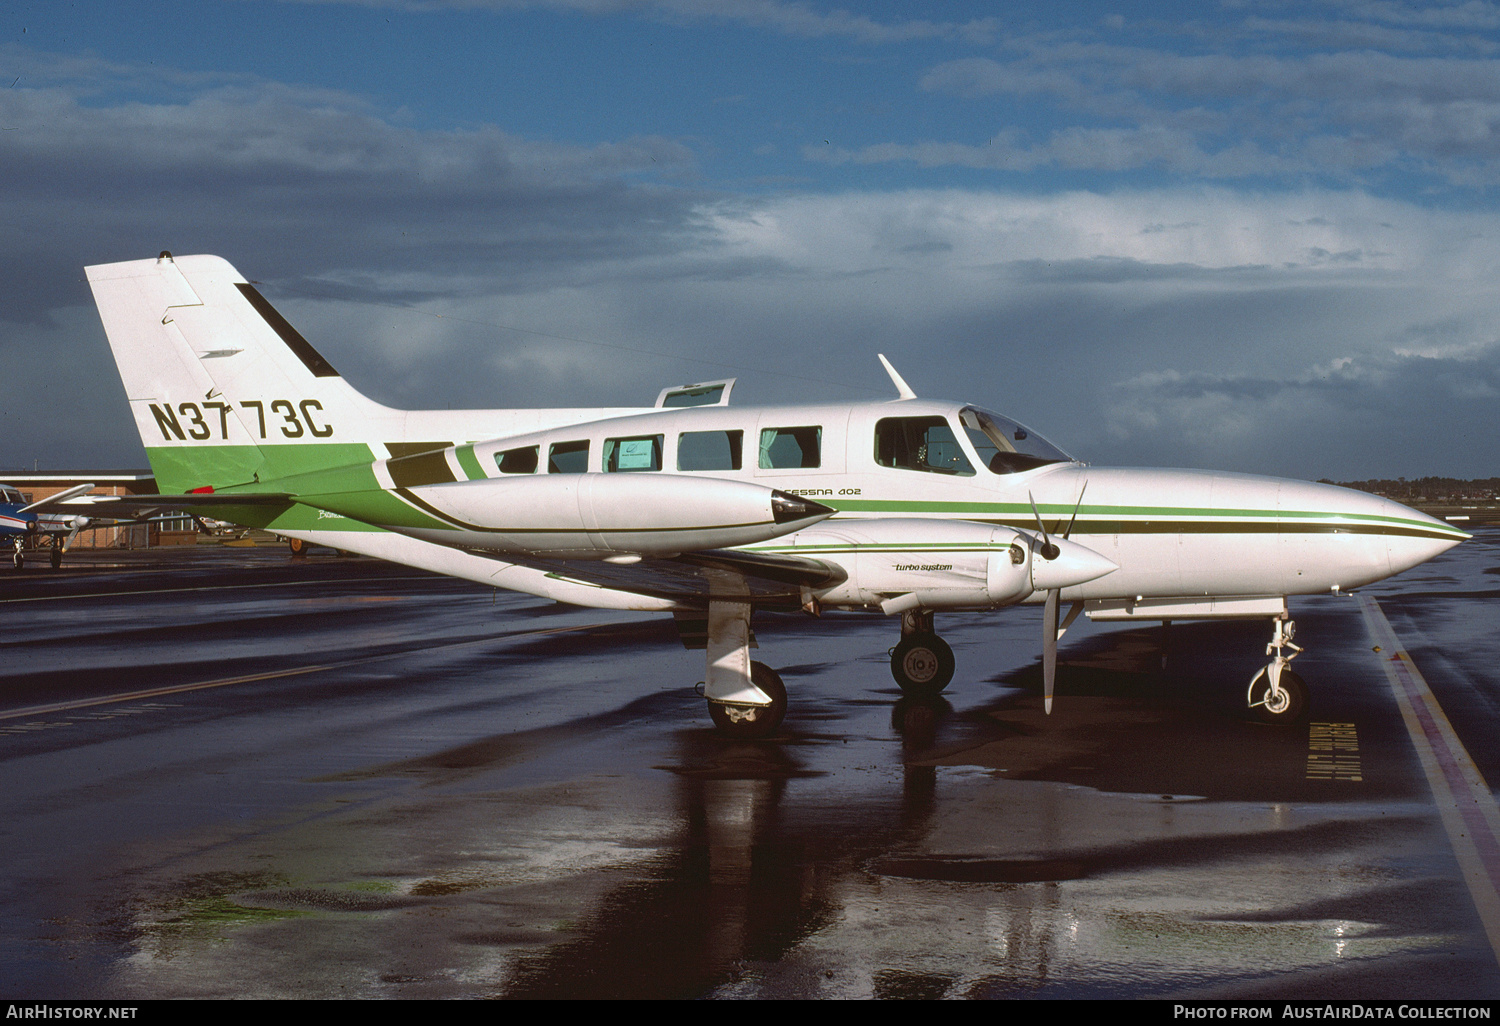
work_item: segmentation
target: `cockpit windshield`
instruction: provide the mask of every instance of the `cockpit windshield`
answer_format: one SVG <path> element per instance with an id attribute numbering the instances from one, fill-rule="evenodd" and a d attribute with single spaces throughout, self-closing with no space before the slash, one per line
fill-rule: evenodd
<path id="1" fill-rule="evenodd" d="M 1072 458 L 1045 439 L 1016 422 L 991 412 L 970 406 L 960 410 L 959 419 L 982 462 L 995 474 L 1016 473 L 1051 463 L 1073 462 Z"/>

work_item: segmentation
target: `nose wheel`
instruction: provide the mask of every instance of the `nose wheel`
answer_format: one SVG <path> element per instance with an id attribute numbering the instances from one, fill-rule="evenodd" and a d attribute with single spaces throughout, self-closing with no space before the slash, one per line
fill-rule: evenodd
<path id="1" fill-rule="evenodd" d="M 1262 721 L 1275 724 L 1289 724 L 1299 722 L 1305 714 L 1309 696 L 1307 685 L 1300 675 L 1289 668 L 1289 663 L 1305 649 L 1293 643 L 1295 623 L 1288 619 L 1273 620 L 1273 637 L 1266 649 L 1266 654 L 1273 657 L 1271 662 L 1259 670 L 1251 682 L 1247 694 L 1247 705 Z M 1283 654 L 1283 649 L 1289 649 L 1291 654 Z"/>

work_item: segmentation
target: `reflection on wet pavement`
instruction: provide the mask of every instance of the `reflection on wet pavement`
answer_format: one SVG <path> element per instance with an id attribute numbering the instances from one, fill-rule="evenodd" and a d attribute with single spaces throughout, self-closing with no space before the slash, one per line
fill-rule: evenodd
<path id="1" fill-rule="evenodd" d="M 1294 601 L 1315 723 L 1356 725 L 1359 779 L 1310 772 L 1311 729 L 1261 726 L 1242 715 L 1243 692 L 1266 641 L 1263 624 L 1175 624 L 1169 629 L 1078 624 L 1063 644 L 1057 706 L 1042 714 L 1035 609 L 938 619 L 960 662 L 955 684 L 938 700 L 902 699 L 885 670 L 895 627 L 881 616 L 757 619 L 762 658 L 781 668 L 793 701 L 783 734 L 768 742 L 726 742 L 713 735 L 692 686 L 702 666 L 660 618 L 557 607 L 353 559 L 291 565 L 250 552 L 231 565 L 153 569 L 148 578 L 105 567 L 67 577 L 68 604 L 44 596 L 40 576 L 16 592 L 0 666 L 9 708 L 337 661 L 334 669 L 242 684 L 4 724 L 0 953 L 11 993 L 27 996 L 801 997 L 1494 996 L 1500 977 L 1353 599 Z M 1492 594 L 1500 532 L 1484 533 L 1428 566 L 1373 590 L 1480 763 L 1497 757 Z"/>

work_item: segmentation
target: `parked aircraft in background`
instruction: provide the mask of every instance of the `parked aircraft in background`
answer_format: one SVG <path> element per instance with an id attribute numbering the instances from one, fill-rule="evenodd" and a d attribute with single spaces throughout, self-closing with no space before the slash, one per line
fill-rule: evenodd
<path id="1" fill-rule="evenodd" d="M 105 511 L 166 504 L 284 535 L 569 603 L 672 613 L 686 645 L 707 650 L 705 696 L 715 725 L 732 736 L 762 736 L 778 726 L 788 703 L 779 675 L 748 655 L 755 609 L 877 609 L 901 620 L 891 671 L 905 692 L 936 694 L 955 674 L 954 654 L 935 629 L 940 612 L 1042 603 L 1044 700 L 1051 711 L 1058 638 L 1082 611 L 1097 620 L 1266 619 L 1273 622 L 1272 659 L 1252 683 L 1247 703 L 1267 720 L 1295 721 L 1307 703 L 1306 684 L 1286 665 L 1296 653 L 1285 597 L 1353 589 L 1417 565 L 1469 536 L 1451 526 L 1377 496 L 1309 482 L 1201 471 L 1098 468 L 1077 461 L 1026 427 L 971 403 L 920 400 L 882 357 L 899 395 L 892 401 L 759 407 L 731 407 L 732 379 L 665 389 L 651 408 L 405 411 L 363 397 L 230 265 L 216 256 L 160 257 L 86 269 L 156 479 L 164 496 L 71 501 Z"/>
<path id="2" fill-rule="evenodd" d="M 51 565 L 55 569 L 61 565 L 63 552 L 79 531 L 95 523 L 91 518 L 77 513 L 50 513 L 69 499 L 93 489 L 92 483 L 74 487 L 41 501 L 29 503 L 18 489 L 0 483 L 0 538 L 10 539 L 13 546 L 12 566 L 17 570 L 24 568 L 24 551 L 27 541 L 40 536 L 51 536 L 49 549 Z"/>

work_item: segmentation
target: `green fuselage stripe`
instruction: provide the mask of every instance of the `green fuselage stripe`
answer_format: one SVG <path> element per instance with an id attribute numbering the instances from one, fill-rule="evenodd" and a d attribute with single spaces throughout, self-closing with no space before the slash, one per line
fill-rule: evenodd
<path id="1" fill-rule="evenodd" d="M 148 446 L 147 453 L 161 493 L 172 494 L 209 486 L 221 491 L 288 491 L 298 496 L 299 504 L 289 508 L 246 507 L 222 511 L 222 517 L 244 525 L 295 530 L 328 529 L 309 507 L 370 525 L 404 528 L 460 529 L 491 533 L 509 530 L 468 524 L 415 497 L 408 488 L 429 476 L 448 477 L 440 451 L 427 457 L 435 474 L 416 474 L 394 493 L 381 488 L 372 471 L 375 456 L 367 443 Z M 1388 515 L 1294 510 L 1098 505 L 1075 507 L 1051 502 L 1037 506 L 1049 533 L 1061 534 L 1072 520 L 1072 536 L 1179 534 L 1358 534 L 1460 541 L 1470 536 L 1457 528 Z M 965 520 L 1034 532 L 1038 523 L 1029 502 L 930 501 L 863 498 L 835 499 L 840 519 L 872 514 L 929 516 Z M 471 481 L 486 476 L 471 444 L 455 448 L 458 464 Z M 390 462 L 414 471 L 429 464 L 412 456 Z M 345 523 L 337 529 L 361 529 Z"/>
<path id="2" fill-rule="evenodd" d="M 483 479 L 485 475 L 475 454 L 473 444 L 456 447 L 455 452 L 457 460 L 468 479 L 473 480 Z"/>
<path id="3" fill-rule="evenodd" d="M 1332 513 L 1312 511 L 1115 506 L 1082 506 L 1078 511 L 1073 533 L 1100 534 L 1159 533 L 1165 531 L 1189 533 L 1331 532 L 1389 534 L 1461 540 L 1469 536 L 1459 529 L 1377 514 Z M 831 501 L 841 513 L 890 513 L 929 514 L 1028 529 L 1036 528 L 1036 517 L 1029 504 L 858 499 Z M 1049 531 L 1064 529 L 1074 515 L 1074 507 L 1057 504 L 1038 505 Z"/>

